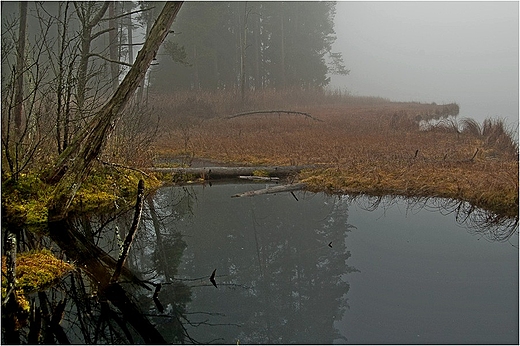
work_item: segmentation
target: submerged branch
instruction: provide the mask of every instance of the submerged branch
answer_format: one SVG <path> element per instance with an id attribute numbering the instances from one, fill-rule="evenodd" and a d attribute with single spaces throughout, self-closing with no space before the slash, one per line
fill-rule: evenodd
<path id="1" fill-rule="evenodd" d="M 139 225 L 142 214 L 143 205 L 144 199 L 144 180 L 140 179 L 138 185 L 137 198 L 133 222 L 128 234 L 125 240 L 121 254 L 117 262 L 115 270 L 110 281 L 112 283 L 117 282 L 121 273 L 122 268 L 125 262 L 128 255 L 129 249 L 133 241 Z"/>
<path id="2" fill-rule="evenodd" d="M 297 190 L 301 190 L 305 188 L 307 184 L 303 183 L 294 183 L 296 184 L 291 184 L 275 186 L 266 188 L 265 189 L 255 190 L 249 191 L 231 196 L 232 197 L 241 197 L 250 196 L 248 197 L 254 196 L 268 194 L 283 192 L 291 192 Z"/>

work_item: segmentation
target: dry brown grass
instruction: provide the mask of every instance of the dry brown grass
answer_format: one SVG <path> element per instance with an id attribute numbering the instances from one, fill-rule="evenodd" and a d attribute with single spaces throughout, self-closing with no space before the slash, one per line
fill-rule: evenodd
<path id="1" fill-rule="evenodd" d="M 162 135 L 156 142 L 156 151 L 162 155 L 171 156 L 185 155 L 247 165 L 318 165 L 318 170 L 304 172 L 299 176 L 312 190 L 338 193 L 395 194 L 409 196 L 435 196 L 461 199 L 486 209 L 511 216 L 518 216 L 518 147 L 498 121 L 485 122 L 482 126 L 466 121 L 459 125 L 453 119 L 448 127 L 445 123 L 421 131 L 418 121 L 442 117 L 456 106 L 410 103 L 393 103 L 386 100 L 348 97 L 342 99 L 334 95 L 322 95 L 321 102 L 303 102 L 301 96 L 292 101 L 288 100 L 284 108 L 308 113 L 322 121 L 316 121 L 299 115 L 273 114 L 248 116 L 230 119 L 223 117 L 233 113 L 220 104 L 210 116 L 193 117 L 190 122 L 180 121 L 180 116 L 164 122 Z M 264 101 L 256 101 L 259 109 L 269 109 Z M 271 109 L 283 108 L 277 98 Z"/>

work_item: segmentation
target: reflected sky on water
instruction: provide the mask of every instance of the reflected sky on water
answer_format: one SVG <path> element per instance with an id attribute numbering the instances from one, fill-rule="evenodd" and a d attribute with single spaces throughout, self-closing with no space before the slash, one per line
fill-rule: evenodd
<path id="1" fill-rule="evenodd" d="M 121 245 L 132 223 L 134 212 L 131 207 L 108 214 L 88 214 L 51 224 L 46 234 L 18 231 L 19 251 L 44 247 L 53 249 L 58 256 L 74 263 L 77 268 L 52 288 L 28 296 L 36 311 L 41 311 L 43 320 L 40 341 L 47 343 L 128 344 L 137 343 L 316 344 L 420 344 L 465 343 L 518 344 L 518 220 L 505 219 L 483 212 L 466 203 L 440 199 L 412 199 L 358 196 L 329 196 L 300 191 L 239 198 L 230 197 L 249 190 L 262 188 L 266 185 L 246 183 L 205 186 L 164 187 L 146 198 L 140 226 L 127 259 L 128 270 L 123 270 L 119 282 L 110 283 Z M 29 317 L 20 333 L 20 341 L 32 343 L 28 328 L 38 324 Z M 64 307 L 62 320 L 59 326 L 48 321 L 59 306 Z"/>
<path id="2" fill-rule="evenodd" d="M 172 224 L 183 236 L 186 246 L 179 269 L 179 278 L 205 278 L 216 268 L 218 288 L 203 280 L 192 288 L 192 299 L 187 310 L 202 312 L 199 316 L 193 315 L 196 327 L 187 329 L 192 337 L 203 342 L 245 343 L 518 343 L 518 241 L 517 226 L 501 241 L 491 241 L 489 227 L 478 229 L 473 218 L 473 228 L 457 223 L 461 207 L 446 200 L 444 214 L 439 199 L 421 203 L 400 199 L 351 198 L 299 192 L 293 196 L 289 193 L 243 198 L 229 198 L 234 194 L 264 186 L 242 185 L 215 185 L 211 187 L 194 186 L 187 188 L 193 195 L 190 215 Z M 155 201 L 166 200 L 180 188 L 168 188 L 161 191 Z"/>

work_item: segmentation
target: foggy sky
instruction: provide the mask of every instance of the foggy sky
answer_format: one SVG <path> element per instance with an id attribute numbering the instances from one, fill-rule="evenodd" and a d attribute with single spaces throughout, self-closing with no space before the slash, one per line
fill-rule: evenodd
<path id="1" fill-rule="evenodd" d="M 355 95 L 381 96 L 396 101 L 410 101 L 443 103 L 456 102 L 461 106 L 459 117 L 471 117 L 480 121 L 487 117 L 505 117 L 508 124 L 518 124 L 519 90 L 519 2 L 360 2 L 338 1 L 336 9 L 335 30 L 338 37 L 333 50 L 342 52 L 346 67 L 352 71 L 348 76 L 333 76 L 331 86 L 346 89 Z"/>

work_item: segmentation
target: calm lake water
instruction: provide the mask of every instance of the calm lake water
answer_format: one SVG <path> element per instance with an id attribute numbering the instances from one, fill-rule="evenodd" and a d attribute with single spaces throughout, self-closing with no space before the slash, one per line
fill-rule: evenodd
<path id="1" fill-rule="evenodd" d="M 196 341 L 233 344 L 239 343 L 345 343 L 358 344 L 485 343 L 518 344 L 518 226 L 487 227 L 485 214 L 477 211 L 469 215 L 463 211 L 471 206 L 443 200 L 413 201 L 403 199 L 351 198 L 299 192 L 239 198 L 229 196 L 263 186 L 244 184 L 162 188 L 154 198 L 155 208 L 163 221 L 164 237 L 173 234 L 186 243 L 181 257 L 175 279 L 182 279 L 191 289 L 191 301 L 186 304 L 187 317 L 186 330 Z M 207 280 L 215 268 L 217 289 Z M 168 280 L 163 274 L 157 273 L 156 280 Z M 141 257 L 134 262 L 144 264 Z"/>
<path id="2" fill-rule="evenodd" d="M 250 183 L 205 186 L 165 187 L 146 199 L 140 228 L 132 245 L 127 263 L 133 272 L 157 288 L 156 292 L 129 283 L 128 275 L 120 279 L 122 290 L 104 294 L 93 280 L 106 280 L 114 269 L 102 251 L 117 259 L 120 244 L 132 222 L 133 211 L 111 215 L 87 215 L 66 224 L 74 231 L 64 240 L 64 223 L 49 233 L 56 244 L 45 237 L 28 234 L 22 237 L 21 244 L 41 242 L 74 260 L 82 270 L 74 271 L 52 289 L 31 296 L 38 306 L 54 307 L 65 301 L 65 314 L 61 324 L 69 342 L 99 344 L 144 343 L 149 335 L 160 332 L 147 342 L 157 343 L 162 337 L 167 343 L 284 344 L 518 344 L 519 277 L 517 220 L 507 220 L 495 225 L 493 217 L 466 204 L 440 199 L 416 200 L 393 198 L 334 196 L 301 192 L 233 198 L 235 194 L 266 186 Z M 91 262 L 83 262 L 70 246 L 75 238 L 86 244 L 91 239 L 90 252 L 96 253 Z M 117 294 L 129 296 L 130 300 L 117 300 Z M 48 343 L 56 342 L 49 333 Z M 214 285 L 209 279 L 214 271 Z"/>

